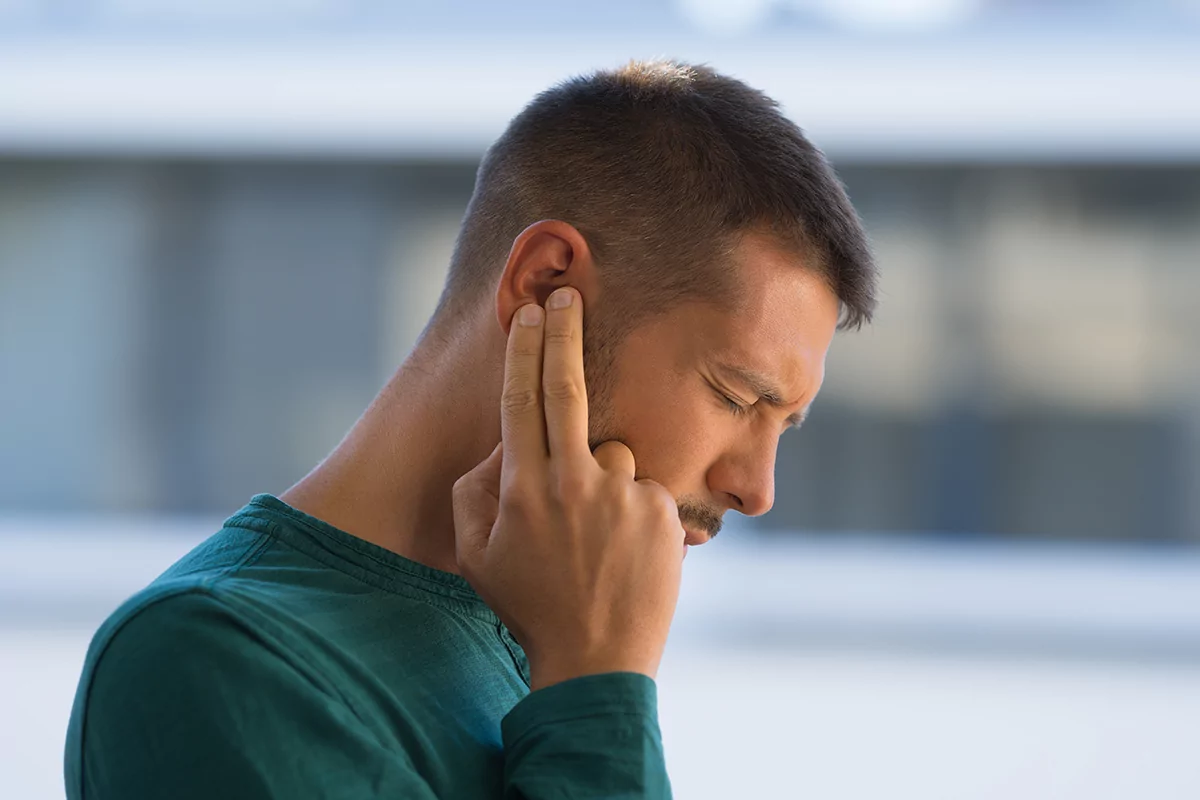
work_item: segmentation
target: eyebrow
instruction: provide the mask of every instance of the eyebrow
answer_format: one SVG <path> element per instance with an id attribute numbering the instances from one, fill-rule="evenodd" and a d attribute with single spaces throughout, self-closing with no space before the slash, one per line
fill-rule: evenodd
<path id="1" fill-rule="evenodd" d="M 752 369 L 726 362 L 718 362 L 715 366 L 721 371 L 742 384 L 764 401 L 773 407 L 780 408 L 788 404 L 783 397 L 781 392 L 768 377 Z M 788 416 L 786 420 L 788 427 L 799 427 L 808 417 L 810 406 Z"/>

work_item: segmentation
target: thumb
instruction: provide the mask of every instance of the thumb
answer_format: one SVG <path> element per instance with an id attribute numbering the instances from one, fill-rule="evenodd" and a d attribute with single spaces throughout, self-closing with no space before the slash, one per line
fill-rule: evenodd
<path id="1" fill-rule="evenodd" d="M 460 569 L 467 568 L 486 549 L 491 530 L 497 518 L 499 503 L 499 493 L 503 450 L 501 441 L 486 459 L 456 481 L 452 489 L 453 519 L 455 532 L 456 558 Z"/>

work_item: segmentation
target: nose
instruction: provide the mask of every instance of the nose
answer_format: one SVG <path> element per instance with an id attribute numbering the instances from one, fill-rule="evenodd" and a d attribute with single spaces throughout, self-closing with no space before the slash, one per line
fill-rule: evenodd
<path id="1" fill-rule="evenodd" d="M 717 496 L 726 498 L 728 507 L 747 516 L 759 516 L 768 512 L 774 504 L 775 488 L 774 474 L 778 443 L 778 439 L 764 440 L 744 441 L 735 449 L 719 460 L 710 471 L 709 480 L 710 488 Z"/>

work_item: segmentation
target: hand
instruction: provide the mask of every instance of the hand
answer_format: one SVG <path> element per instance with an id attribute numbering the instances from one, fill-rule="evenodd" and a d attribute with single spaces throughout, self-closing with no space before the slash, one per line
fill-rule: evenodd
<path id="1" fill-rule="evenodd" d="M 547 311 L 533 303 L 518 310 L 508 338 L 501 416 L 502 440 L 492 455 L 456 482 L 453 493 L 457 561 L 460 571 L 521 643 L 529 660 L 533 689 L 584 675 L 626 670 L 655 677 L 677 602 L 686 538 L 673 496 L 651 480 L 635 480 L 635 459 L 629 448 L 619 442 L 605 442 L 593 452 L 589 449 L 587 403 L 582 354 L 582 302 L 576 290 L 563 288 L 550 297 Z M 571 305 L 555 308 L 554 299 L 566 291 Z"/>

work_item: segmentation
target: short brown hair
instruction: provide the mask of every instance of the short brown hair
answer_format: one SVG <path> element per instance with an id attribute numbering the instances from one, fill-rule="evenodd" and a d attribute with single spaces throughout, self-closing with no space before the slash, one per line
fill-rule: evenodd
<path id="1" fill-rule="evenodd" d="M 538 95 L 512 122 L 484 156 L 456 245 L 437 317 L 477 303 L 494 285 L 515 238 L 527 226 L 544 218 L 572 223 L 588 241 L 606 289 L 620 295 L 623 309 L 638 316 L 691 297 L 721 302 L 737 292 L 724 267 L 738 233 L 762 229 L 805 256 L 842 302 L 839 328 L 857 328 L 870 319 L 875 305 L 876 271 L 859 218 L 827 160 L 765 94 L 709 68 L 672 61 L 632 62 L 620 69 L 573 78 Z"/>

